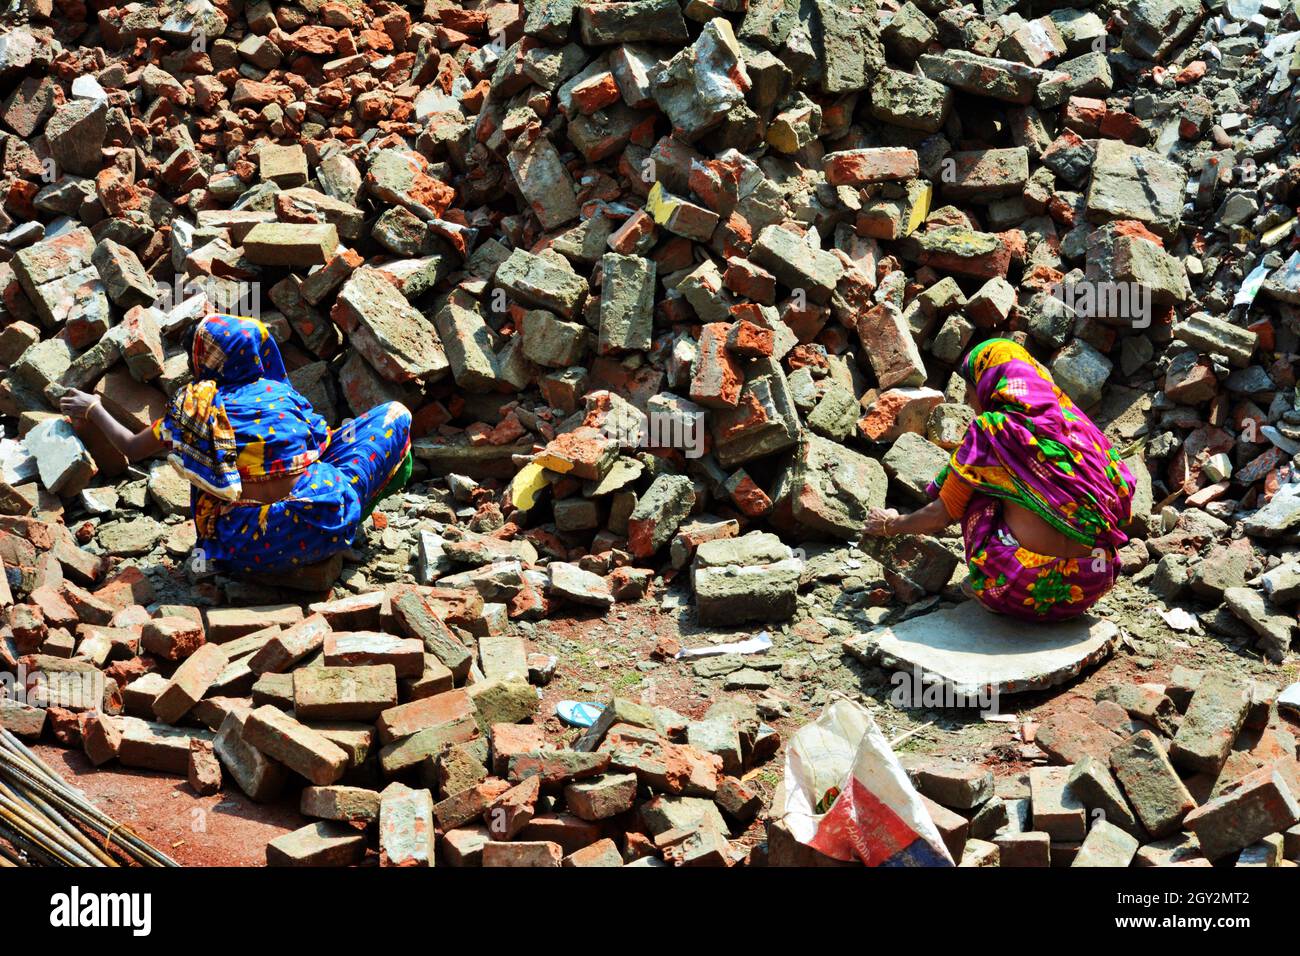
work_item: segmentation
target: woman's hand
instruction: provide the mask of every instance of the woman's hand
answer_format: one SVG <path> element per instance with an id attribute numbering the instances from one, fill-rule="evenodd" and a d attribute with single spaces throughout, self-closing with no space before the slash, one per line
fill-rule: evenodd
<path id="1" fill-rule="evenodd" d="M 895 509 L 889 509 L 877 507 L 873 507 L 869 512 L 865 520 L 863 532 L 866 537 L 889 537 L 893 531 L 893 526 L 901 516 Z"/>
<path id="2" fill-rule="evenodd" d="M 99 396 L 74 389 L 66 389 L 59 402 L 60 412 L 74 421 L 87 420 L 94 409 L 98 406 L 104 413 L 96 416 L 94 424 L 103 434 L 114 448 L 132 462 L 151 456 L 164 449 L 164 445 L 151 426 L 147 426 L 135 434 L 120 423 L 103 406 Z"/>
<path id="3" fill-rule="evenodd" d="M 99 402 L 99 398 L 95 395 L 74 389 L 68 389 L 60 400 L 60 412 L 74 420 L 85 420 L 93 407 Z"/>

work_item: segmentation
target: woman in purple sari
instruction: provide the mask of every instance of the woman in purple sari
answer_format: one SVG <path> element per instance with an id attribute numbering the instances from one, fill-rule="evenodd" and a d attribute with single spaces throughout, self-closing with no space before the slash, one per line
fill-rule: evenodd
<path id="1" fill-rule="evenodd" d="M 972 404 L 977 413 L 961 444 L 926 490 L 933 502 L 906 517 L 887 509 L 873 509 L 866 520 L 866 534 L 880 536 L 913 533 L 937 533 L 954 521 L 961 521 L 972 594 L 990 610 L 1029 620 L 1052 621 L 1078 616 L 1112 588 L 1121 567 L 1116 552 L 1128 539 L 1120 529 L 1130 518 L 1134 477 L 1099 429 L 1055 385 L 1048 371 L 1016 342 L 994 338 L 972 349 L 961 369 L 974 386 Z"/>

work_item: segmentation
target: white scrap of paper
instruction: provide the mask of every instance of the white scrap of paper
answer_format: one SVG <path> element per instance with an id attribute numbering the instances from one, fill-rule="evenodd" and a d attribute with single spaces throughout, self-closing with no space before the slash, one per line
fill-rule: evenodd
<path id="1" fill-rule="evenodd" d="M 773 647 L 770 632 L 764 631 L 753 637 L 742 641 L 717 645 L 694 648 L 684 648 L 675 655 L 676 659 L 731 654 L 750 654 L 765 653 Z"/>
<path id="2" fill-rule="evenodd" d="M 1242 305 L 1248 305 L 1252 304 L 1261 286 L 1272 270 L 1261 264 L 1255 268 L 1245 279 L 1235 295 L 1233 303 L 1234 307 Z"/>

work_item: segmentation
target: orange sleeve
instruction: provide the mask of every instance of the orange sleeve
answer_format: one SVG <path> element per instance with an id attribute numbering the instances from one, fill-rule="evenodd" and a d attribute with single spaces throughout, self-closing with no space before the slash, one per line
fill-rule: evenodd
<path id="1" fill-rule="evenodd" d="M 939 490 L 939 498 L 943 502 L 950 517 L 954 520 L 960 519 L 964 514 L 975 489 L 969 483 L 950 472 Z"/>

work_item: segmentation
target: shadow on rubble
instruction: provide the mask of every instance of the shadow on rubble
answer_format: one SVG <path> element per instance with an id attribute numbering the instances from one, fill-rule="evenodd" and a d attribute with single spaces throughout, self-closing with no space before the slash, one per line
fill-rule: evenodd
<path id="1" fill-rule="evenodd" d="M 947 731 L 958 731 L 971 725 L 984 724 L 981 708 L 977 701 L 959 701 L 968 706 L 947 706 L 928 695 L 926 686 L 919 686 L 907 672 L 865 664 L 844 652 L 840 663 L 853 675 L 862 694 L 884 707 L 891 708 L 919 725 L 932 724 L 934 728 Z M 936 693 L 944 697 L 945 691 L 940 687 Z M 953 701 L 949 694 L 946 699 Z"/>

